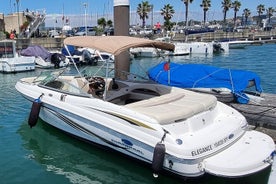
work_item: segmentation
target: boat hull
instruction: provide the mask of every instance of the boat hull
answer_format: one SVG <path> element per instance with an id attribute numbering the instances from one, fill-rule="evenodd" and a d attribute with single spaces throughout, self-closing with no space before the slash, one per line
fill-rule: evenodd
<path id="1" fill-rule="evenodd" d="M 71 95 L 62 93 L 35 85 L 24 82 L 18 82 L 15 88 L 31 101 L 33 101 L 42 94 L 42 103 L 39 116 L 45 122 L 65 132 L 88 142 L 112 149 L 132 158 L 148 164 L 152 164 L 155 146 L 164 138 L 164 129 L 170 129 L 170 125 L 163 126 L 151 124 L 149 128 L 143 121 L 131 120 L 130 112 L 119 106 L 118 111 L 109 102 L 104 102 L 99 99 Z M 224 169 L 228 161 L 224 161 L 220 159 L 220 162 L 213 162 L 216 156 L 219 152 L 226 153 L 227 157 L 232 158 L 232 154 L 227 153 L 227 149 L 234 144 L 240 146 L 229 152 L 244 154 L 239 151 L 242 147 L 248 144 L 242 140 L 247 138 L 239 126 L 245 123 L 245 119 L 241 117 L 241 119 L 237 122 L 234 117 L 227 120 L 227 124 L 220 124 L 222 119 L 226 121 L 227 116 L 221 115 L 215 118 L 216 123 L 209 129 L 198 130 L 201 123 L 195 122 L 189 128 L 191 133 L 180 133 L 177 140 L 168 134 L 165 142 L 166 146 L 166 152 L 164 157 L 162 170 L 181 177 L 197 177 L 203 175 L 206 171 L 215 175 L 222 175 L 215 168 L 219 168 Z M 255 165 L 248 165 L 253 168 L 254 172 L 250 169 L 246 170 L 241 173 L 236 173 L 235 177 L 239 177 L 250 174 L 257 172 L 269 166 L 269 163 L 259 163 L 259 158 L 255 161 L 253 156 L 252 162 L 260 164 L 256 167 Z M 264 147 L 272 152 L 274 149 L 274 144 L 271 138 L 264 134 L 261 139 L 265 140 Z M 220 103 L 216 110 L 212 110 L 211 116 L 203 117 L 207 119 L 211 118 L 219 111 L 227 111 L 228 107 Z M 213 137 L 207 137 L 209 130 L 216 130 L 218 129 L 222 130 L 215 132 L 221 138 Z M 233 170 L 223 173 L 223 177 L 232 177 Z M 271 153 L 263 153 L 261 162 Z M 108 110 L 111 106 L 114 108 L 112 112 Z M 99 104 L 103 103 L 99 108 L 94 105 Z M 197 142 L 195 147 L 191 142 Z M 209 164 L 204 165 L 205 159 Z M 232 114 L 238 113 L 231 110 Z M 201 118 L 196 116 L 194 120 Z M 200 139 L 203 135 L 204 140 Z M 202 126 L 206 126 L 204 122 Z M 186 149 L 191 146 L 193 148 Z"/>
<path id="2" fill-rule="evenodd" d="M 41 108 L 40 117 L 43 121 L 52 126 L 75 137 L 91 144 L 95 144 L 100 147 L 111 149 L 131 158 L 143 162 L 148 165 L 151 165 L 153 157 L 154 145 L 151 145 L 134 138 L 136 136 L 130 136 L 104 126 L 100 123 L 97 123 L 97 117 L 94 121 L 90 118 L 84 116 L 80 116 L 75 113 L 72 113 L 63 109 L 58 109 L 49 105 L 45 105 Z M 197 177 L 202 175 L 205 173 L 204 170 L 200 170 L 198 166 L 201 159 L 189 159 L 185 160 L 181 159 L 169 154 L 165 154 L 164 163 L 168 163 L 163 166 L 164 171 L 179 177 Z M 177 170 L 171 170 L 169 163 L 172 163 Z M 106 121 L 111 121 L 107 119 Z"/>
<path id="3" fill-rule="evenodd" d="M 14 73 L 19 72 L 30 71 L 35 70 L 35 58 L 33 57 L 19 57 L 17 58 L 1 58 L 0 61 L 0 71 L 4 73 Z"/>
<path id="4" fill-rule="evenodd" d="M 263 170 L 270 166 L 269 162 L 264 164 L 261 157 L 250 161 L 246 159 L 249 156 L 254 157 L 256 151 L 265 152 L 269 155 L 273 146 L 269 150 L 266 144 L 258 150 L 254 151 L 253 147 L 258 146 L 259 142 L 265 142 L 269 145 L 272 140 L 267 135 L 254 131 L 249 131 L 229 149 L 223 151 L 214 157 L 209 157 L 198 159 L 181 159 L 169 154 L 165 154 L 164 163 L 173 163 L 175 170 L 171 169 L 169 164 L 165 167 L 163 167 L 164 171 L 179 177 L 197 177 L 207 173 L 212 175 L 223 176 L 231 175 L 233 177 L 240 177 L 249 175 L 251 173 L 255 173 Z M 52 110 L 47 107 L 43 107 L 40 114 L 40 118 L 47 123 L 67 133 L 85 141 L 99 146 L 117 151 L 122 154 L 134 159 L 136 159 L 150 165 L 152 162 L 154 147 L 125 134 L 120 133 L 91 120 L 77 115 L 61 109 Z M 241 156 L 237 158 L 233 153 L 238 151 Z M 248 168 L 255 168 L 249 172 L 248 173 Z M 240 168 L 240 164 L 244 166 Z M 228 162 L 232 159 L 231 163 Z"/>

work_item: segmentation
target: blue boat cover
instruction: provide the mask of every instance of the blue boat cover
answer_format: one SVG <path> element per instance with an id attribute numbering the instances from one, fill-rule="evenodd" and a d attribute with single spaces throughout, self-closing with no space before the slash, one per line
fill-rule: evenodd
<path id="1" fill-rule="evenodd" d="M 248 86 L 250 81 L 254 81 L 256 91 L 261 93 L 262 89 L 260 83 L 260 77 L 256 73 L 249 71 L 232 69 L 222 68 L 201 64 L 181 64 L 170 62 L 163 62 L 149 69 L 148 74 L 149 78 L 161 84 L 179 87 L 184 88 L 227 88 L 231 90 L 233 94 L 237 97 L 237 101 L 241 103 L 248 103 L 248 100 L 242 100 L 247 98 L 243 98 L 247 96 L 244 91 Z"/>

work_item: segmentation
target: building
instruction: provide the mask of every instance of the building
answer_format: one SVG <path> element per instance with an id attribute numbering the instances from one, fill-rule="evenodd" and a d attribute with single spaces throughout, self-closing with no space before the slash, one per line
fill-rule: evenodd
<path id="1" fill-rule="evenodd" d="M 4 17 L 4 22 L 5 26 L 4 27 L 5 31 L 10 32 L 11 30 L 15 30 L 17 34 L 18 33 L 20 32 L 19 30 L 21 26 L 22 24 L 23 26 L 23 23 L 27 21 L 26 17 L 25 17 L 23 12 L 18 12 L 20 13 L 15 13 L 9 14 L 5 16 Z"/>
<path id="2" fill-rule="evenodd" d="M 0 13 L 0 31 L 3 31 L 1 32 L 5 31 L 5 27 L 4 18 L 4 14 Z"/>

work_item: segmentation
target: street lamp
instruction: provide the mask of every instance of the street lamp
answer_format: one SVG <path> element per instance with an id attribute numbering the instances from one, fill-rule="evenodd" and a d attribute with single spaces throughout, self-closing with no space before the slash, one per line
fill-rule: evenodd
<path id="1" fill-rule="evenodd" d="M 18 19 L 18 37 L 20 34 L 20 28 L 19 15 L 19 0 L 16 0 L 17 5 Z"/>
<path id="2" fill-rule="evenodd" d="M 87 31 L 88 33 L 87 28 L 87 21 L 86 17 L 87 19 L 86 14 L 86 9 L 88 5 L 87 3 L 83 3 L 85 12 L 85 16 L 84 14 L 85 18 L 84 16 L 85 20 L 85 34 L 87 37 Z"/>

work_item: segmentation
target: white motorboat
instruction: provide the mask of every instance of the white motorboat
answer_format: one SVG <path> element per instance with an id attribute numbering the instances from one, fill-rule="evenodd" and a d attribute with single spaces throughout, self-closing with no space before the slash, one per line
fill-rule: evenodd
<path id="1" fill-rule="evenodd" d="M 227 42 L 229 43 L 229 48 L 232 49 L 243 49 L 247 47 L 248 46 L 253 45 L 251 44 L 255 42 L 247 40 L 246 40 L 235 40 Z"/>
<path id="2" fill-rule="evenodd" d="M 35 63 L 37 68 L 41 68 L 45 69 L 54 68 L 55 66 L 53 63 L 49 62 L 48 62 L 40 56 L 36 56 L 38 57 L 35 57 Z"/>
<path id="3" fill-rule="evenodd" d="M 57 53 L 53 53 L 52 55 L 51 53 L 50 61 L 47 60 L 49 59 L 44 59 L 40 56 L 36 56 L 35 59 L 35 63 L 37 68 L 50 69 L 56 68 L 55 69 L 66 67 L 69 65 L 69 59 L 64 56 L 64 55 Z"/>
<path id="4" fill-rule="evenodd" d="M 130 53 L 135 57 L 147 57 L 151 58 L 156 57 L 160 57 L 165 55 L 164 51 L 163 51 L 159 49 L 148 47 L 141 47 L 139 48 L 130 48 Z"/>
<path id="5" fill-rule="evenodd" d="M 150 47 L 131 48 L 130 51 L 134 56 L 135 57 L 155 57 L 168 56 L 166 55 L 173 56 L 179 56 L 188 55 L 190 54 L 190 50 L 185 43 L 184 46 L 182 43 L 178 42 L 172 42 L 170 37 L 166 36 L 167 37 L 163 37 L 155 39 L 157 41 L 163 42 L 170 43 L 174 44 L 175 48 L 173 51 L 165 51 L 163 50 Z"/>
<path id="6" fill-rule="evenodd" d="M 169 55 L 172 56 L 179 56 L 188 55 L 190 54 L 190 50 L 185 46 L 181 45 L 183 44 L 179 42 L 175 42 L 173 43 L 175 46 L 175 48 L 173 52 L 169 52 Z"/>
<path id="7" fill-rule="evenodd" d="M 39 45 L 31 45 L 25 49 L 21 50 L 20 54 L 23 56 L 34 56 L 35 58 L 35 63 L 37 68 L 45 68 L 43 69 L 52 68 L 57 68 L 66 67 L 68 64 L 69 66 L 69 59 L 66 58 L 63 54 L 56 52 L 51 52 L 47 50 L 43 47 Z"/>
<path id="8" fill-rule="evenodd" d="M 34 103 L 29 117 L 29 123 L 31 127 L 35 125 L 38 117 L 49 124 L 67 133 L 91 143 L 115 150 L 127 156 L 151 165 L 155 176 L 165 171 L 183 177 L 197 177 L 206 173 L 226 177 L 240 177 L 255 173 L 271 166 L 275 152 L 275 145 L 271 137 L 265 134 L 249 129 L 246 119 L 236 110 L 218 101 L 214 96 L 210 95 L 197 93 L 183 89 L 145 81 L 119 79 L 109 78 L 106 72 L 106 78 L 90 76 L 83 77 L 79 74 L 75 75 L 59 75 L 65 71 L 61 70 L 51 74 L 34 77 L 23 78 L 16 83 L 16 89 L 27 99 Z M 69 37 L 64 40 L 64 44 L 93 48 L 116 55 L 135 47 L 156 47 L 160 49 L 174 50 L 173 44 L 159 42 L 138 38 L 121 36 L 103 37 Z"/>
<path id="9" fill-rule="evenodd" d="M 35 70 L 35 57 L 28 57 L 19 55 L 16 51 L 16 41 L 14 40 L 4 40 L 0 41 L 0 71 L 4 73 L 13 73 L 17 72 L 30 71 Z"/>

